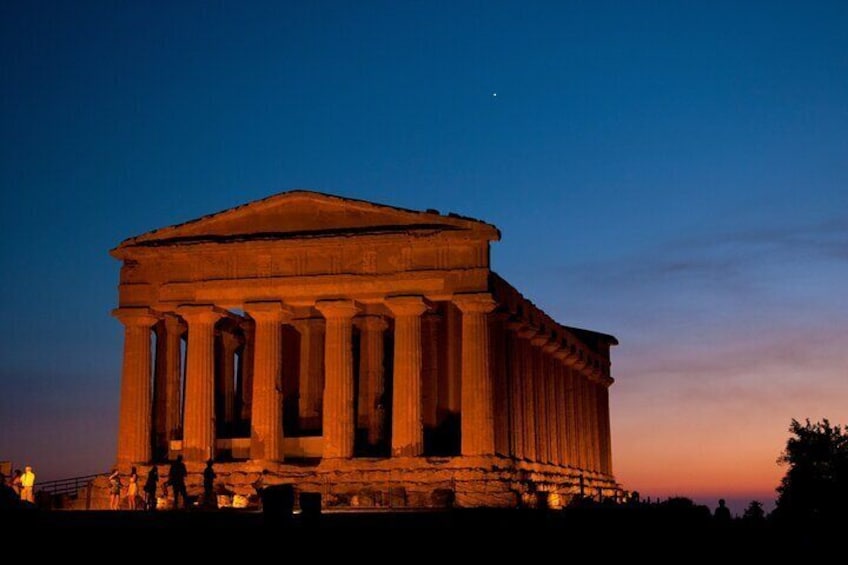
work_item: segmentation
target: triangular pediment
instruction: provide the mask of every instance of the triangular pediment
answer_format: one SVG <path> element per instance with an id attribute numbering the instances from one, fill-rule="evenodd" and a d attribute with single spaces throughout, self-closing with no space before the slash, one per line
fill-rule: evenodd
<path id="1" fill-rule="evenodd" d="M 459 230 L 477 232 L 481 238 L 492 240 L 500 238 L 494 226 L 478 220 L 454 215 L 443 215 L 433 211 L 415 211 L 309 191 L 297 190 L 278 194 L 270 197 L 180 224 L 156 230 L 125 240 L 117 249 L 140 246 L 156 246 L 211 241 L 238 241 L 256 239 L 284 239 L 379 233 L 389 233 L 415 230 L 454 231 Z"/>

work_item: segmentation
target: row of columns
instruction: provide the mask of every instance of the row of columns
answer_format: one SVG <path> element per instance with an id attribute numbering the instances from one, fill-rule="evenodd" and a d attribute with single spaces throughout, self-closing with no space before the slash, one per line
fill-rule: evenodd
<path id="1" fill-rule="evenodd" d="M 319 332 L 307 322 L 301 333 L 301 355 L 312 362 L 301 363 L 301 385 L 307 388 L 301 393 L 300 407 L 305 415 L 323 413 L 323 456 L 327 458 L 353 457 L 355 427 L 352 328 L 359 309 L 353 300 L 321 300 L 314 306 L 323 315 L 323 392 L 319 406 L 315 387 L 320 387 L 320 367 L 314 360 Z M 292 322 L 290 311 L 279 301 L 245 303 L 244 312 L 254 320 L 251 338 L 245 343 L 252 343 L 251 430 L 250 458 L 261 461 L 283 460 L 281 325 Z M 422 319 L 428 304 L 419 296 L 388 297 L 385 302 L 395 321 L 391 451 L 393 456 L 417 456 L 423 454 L 423 431 L 424 407 L 435 415 L 435 399 L 422 390 L 422 376 L 425 366 L 422 356 Z M 485 455 L 495 453 L 492 382 L 490 378 L 488 316 L 496 304 L 489 294 L 456 295 L 454 302 L 461 312 L 461 451 L 463 455 Z M 189 338 L 186 354 L 185 390 L 183 426 L 183 454 L 188 461 L 202 461 L 215 457 L 215 323 L 228 312 L 210 305 L 180 306 L 175 312 L 185 321 Z M 151 461 L 151 402 L 150 329 L 162 316 L 148 308 L 120 308 L 113 313 L 126 327 L 118 447 L 118 459 L 122 464 Z M 387 323 L 376 315 L 356 318 L 361 334 L 360 376 L 367 389 L 360 412 L 367 420 L 369 442 L 376 442 L 383 434 L 384 409 L 376 400 L 383 396 L 383 334 Z M 161 359 L 165 365 L 156 389 L 165 392 L 171 402 L 163 402 L 165 427 L 172 429 L 179 417 L 179 318 L 165 314 L 165 352 Z"/>
<path id="2" fill-rule="evenodd" d="M 458 295 L 454 301 L 461 314 L 461 356 L 461 454 L 468 455 L 500 454 L 518 459 L 568 466 L 611 474 L 611 454 L 607 382 L 587 378 L 574 354 L 525 323 L 508 323 L 489 327 L 495 302 L 486 295 Z M 300 414 L 310 418 L 323 413 L 324 457 L 352 457 L 355 428 L 352 337 L 354 319 L 360 331 L 360 425 L 367 427 L 369 443 L 374 444 L 384 437 L 385 407 L 380 403 L 384 390 L 383 350 L 386 321 L 378 316 L 360 316 L 355 302 L 348 300 L 319 301 L 316 307 L 325 320 L 291 320 L 291 312 L 280 302 L 253 302 L 244 307 L 253 322 L 244 352 L 252 363 L 252 382 L 244 382 L 245 408 L 251 408 L 251 459 L 282 460 L 281 324 L 294 322 L 301 335 Z M 215 441 L 214 360 L 215 323 L 227 312 L 210 306 L 180 306 L 176 315 L 165 315 L 157 348 L 156 394 L 165 394 L 165 402 L 155 402 L 156 422 L 173 431 L 180 421 L 180 338 L 188 330 L 183 452 L 189 461 L 213 458 Z M 436 418 L 436 391 L 421 388 L 424 381 L 431 387 L 439 386 L 437 376 L 450 369 L 434 366 L 435 352 L 422 350 L 422 331 L 429 338 L 423 347 L 435 348 L 435 316 L 425 314 L 427 306 L 421 297 L 393 297 L 385 301 L 395 320 L 393 396 L 391 451 L 393 456 L 415 456 L 423 453 L 423 426 Z M 125 325 L 125 339 L 118 460 L 125 462 L 150 461 L 150 329 L 162 316 L 145 307 L 116 310 L 115 314 Z M 496 340 L 495 357 L 490 357 L 490 340 Z"/>
<path id="3" fill-rule="evenodd" d="M 586 376 L 578 357 L 549 336 L 522 322 L 506 323 L 507 376 L 505 385 L 508 412 L 504 417 L 510 428 L 509 441 L 497 451 L 501 454 L 523 460 L 573 467 L 605 474 L 612 474 L 608 394 L 608 382 Z"/>

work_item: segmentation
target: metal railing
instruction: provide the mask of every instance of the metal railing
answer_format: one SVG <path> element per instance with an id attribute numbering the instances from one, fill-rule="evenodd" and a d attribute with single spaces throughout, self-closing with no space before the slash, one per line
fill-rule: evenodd
<path id="1" fill-rule="evenodd" d="M 35 492 L 45 492 L 55 496 L 60 496 L 77 497 L 81 489 L 89 487 L 96 478 L 102 475 L 94 474 L 64 479 L 36 483 L 35 488 Z"/>

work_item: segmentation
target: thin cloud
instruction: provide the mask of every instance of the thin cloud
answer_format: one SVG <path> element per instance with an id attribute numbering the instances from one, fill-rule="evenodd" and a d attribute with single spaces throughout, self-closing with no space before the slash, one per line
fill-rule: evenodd
<path id="1" fill-rule="evenodd" d="M 558 267 L 557 276 L 580 281 L 605 288 L 634 288 L 658 283 L 720 281 L 738 290 L 737 284 L 744 278 L 756 280 L 756 266 L 766 263 L 785 263 L 791 261 L 807 261 L 848 263 L 848 220 L 832 219 L 818 224 L 796 227 L 768 228 L 677 239 L 629 257 Z"/>

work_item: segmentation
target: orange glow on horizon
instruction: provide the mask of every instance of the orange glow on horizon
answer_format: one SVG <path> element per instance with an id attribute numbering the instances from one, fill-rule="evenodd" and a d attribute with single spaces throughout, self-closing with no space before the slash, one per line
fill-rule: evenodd
<path id="1" fill-rule="evenodd" d="M 829 386 L 799 388 L 794 395 L 784 394 L 779 386 L 787 381 L 791 368 L 774 367 L 752 375 L 726 374 L 712 378 L 715 385 L 738 387 L 736 395 L 713 395 L 708 379 L 703 390 L 692 391 L 689 384 L 676 380 L 660 394 L 649 395 L 636 389 L 634 382 L 639 377 L 620 377 L 611 390 L 613 441 L 613 470 L 618 481 L 625 489 L 639 491 L 642 496 L 733 497 L 772 501 L 786 469 L 777 462 L 789 436 L 788 428 L 792 418 L 818 420 L 827 417 L 836 424 L 840 401 L 848 391 L 848 386 L 833 367 L 840 367 L 839 359 L 831 359 L 832 365 L 822 368 L 815 381 Z"/>

